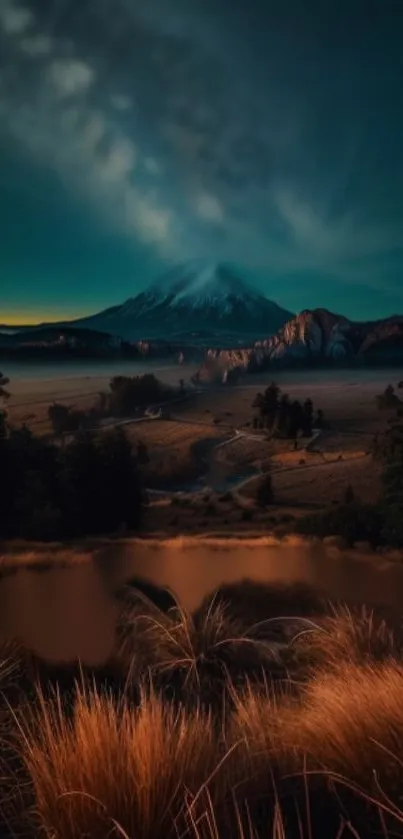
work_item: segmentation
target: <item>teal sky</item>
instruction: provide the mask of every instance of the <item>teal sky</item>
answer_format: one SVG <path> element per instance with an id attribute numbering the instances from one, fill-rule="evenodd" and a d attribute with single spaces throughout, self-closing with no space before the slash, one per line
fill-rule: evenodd
<path id="1" fill-rule="evenodd" d="M 320 305 L 362 320 L 403 312 L 403 4 L 398 0 L 264 0 L 147 0 L 20 0 L 2 0 L 0 7 L 0 219 L 2 234 L 0 253 L 0 322 L 35 322 L 95 312 L 133 296 L 178 263 L 195 258 L 228 263 L 278 303 L 293 311 Z"/>

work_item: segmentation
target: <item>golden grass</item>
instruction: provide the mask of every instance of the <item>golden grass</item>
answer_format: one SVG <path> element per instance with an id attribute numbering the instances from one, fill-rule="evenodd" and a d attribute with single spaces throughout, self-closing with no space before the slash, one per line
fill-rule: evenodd
<path id="1" fill-rule="evenodd" d="M 22 702 L 12 724 L 18 735 L 20 762 L 34 805 L 28 808 L 26 794 L 18 796 L 11 774 L 1 788 L 0 812 L 20 801 L 20 812 L 25 812 L 27 832 L 53 839 L 103 839 L 123 836 L 132 839 L 295 839 L 322 839 L 324 825 L 328 839 L 336 839 L 339 815 L 351 804 L 354 829 L 361 839 L 370 835 L 375 817 L 382 820 L 384 836 L 403 820 L 400 813 L 403 735 L 403 664 L 399 645 L 388 625 L 368 610 L 354 613 L 342 608 L 315 618 L 319 626 L 301 634 L 285 650 L 285 659 L 296 655 L 296 673 L 301 675 L 297 691 L 291 680 L 280 690 L 270 679 L 279 665 L 269 639 L 259 639 L 259 624 L 249 627 L 214 597 L 192 616 L 179 606 L 164 614 L 140 592 L 128 589 L 124 594 L 117 635 L 117 655 L 132 682 L 142 684 L 139 695 L 123 691 L 118 699 L 93 686 L 75 685 L 73 701 L 66 704 L 60 691 L 49 701 L 49 691 L 38 691 L 37 703 Z M 7 691 L 23 667 L 24 651 L 12 644 L 4 653 L 0 674 L 0 689 Z M 291 812 L 294 800 L 311 802 L 297 831 Z M 12 715 L 7 711 L 4 720 L 9 728 Z M 170 701 L 166 688 L 172 687 L 174 702 Z M 253 682 L 259 670 L 265 677 Z"/>
<path id="2" fill-rule="evenodd" d="M 229 693 L 234 685 L 244 683 L 247 678 L 263 678 L 264 674 L 278 674 L 281 670 L 281 663 L 275 646 L 258 637 L 258 626 L 251 626 L 248 631 L 243 622 L 229 615 L 225 604 L 212 601 L 194 615 L 179 605 L 165 614 L 139 593 L 131 592 L 119 617 L 117 636 L 117 652 L 118 660 L 127 662 L 127 669 L 137 678 L 148 673 L 155 684 L 171 691 L 186 703 L 214 704 L 229 698 Z"/>
<path id="3" fill-rule="evenodd" d="M 178 422 L 167 420 L 160 420 L 146 422 L 131 426 L 128 426 L 129 434 L 144 441 L 149 446 L 160 446 L 171 449 L 178 450 L 188 449 L 190 445 L 205 437 L 217 438 L 223 435 L 219 429 L 185 422 Z"/>
<path id="4" fill-rule="evenodd" d="M 244 737 L 244 746 L 237 756 L 244 765 L 242 770 L 238 769 L 238 776 L 246 778 L 243 795 L 252 798 L 257 794 L 274 797 L 274 785 L 279 787 L 290 778 L 312 777 L 316 782 L 331 778 L 345 788 L 353 788 L 377 802 L 377 806 L 398 813 L 401 802 L 403 727 L 403 664 L 394 662 L 340 665 L 337 672 L 320 672 L 308 682 L 298 699 L 284 697 L 283 701 L 249 690 L 236 698 L 235 712 L 231 720 L 228 745 Z"/>
<path id="5" fill-rule="evenodd" d="M 133 710 L 124 700 L 118 708 L 110 700 L 95 693 L 86 694 L 77 688 L 75 712 L 72 720 L 67 720 L 58 701 L 48 704 L 42 699 L 39 706 L 39 715 L 22 728 L 22 753 L 35 790 L 37 817 L 49 839 L 80 839 L 84 836 L 95 837 L 129 836 L 138 839 L 158 839 L 177 836 L 177 827 L 183 831 L 190 809 L 194 816 L 205 787 L 215 777 L 219 763 L 219 749 L 210 718 L 196 711 L 189 713 L 165 704 L 155 695 L 144 696 L 139 707 Z"/>
<path id="6" fill-rule="evenodd" d="M 288 652 L 291 665 L 307 677 L 319 671 L 337 670 L 346 664 L 359 665 L 366 662 L 383 661 L 400 658 L 401 654 L 401 640 L 385 620 L 364 606 L 360 609 L 352 610 L 346 606 L 331 607 L 332 613 L 317 620 L 317 626 L 301 632 L 290 646 Z"/>
<path id="7" fill-rule="evenodd" d="M 319 673 L 307 686 L 304 692 L 299 724 L 287 716 L 287 727 L 288 735 L 317 767 L 322 767 L 325 771 L 337 773 L 370 789 L 373 783 L 382 785 L 387 784 L 389 795 L 400 793 L 402 767 L 401 758 L 403 743 L 403 664 L 388 662 L 375 664 L 371 663 L 359 665 L 353 663 L 341 664 L 337 673 Z"/>
<path id="8" fill-rule="evenodd" d="M 337 673 L 322 674 L 310 683 L 300 700 L 278 700 L 250 689 L 236 698 L 236 708 L 221 740 L 209 715 L 174 707 L 154 694 L 144 693 L 139 708 L 130 707 L 124 699 L 118 705 L 94 692 L 86 693 L 78 688 L 73 719 L 66 719 L 59 702 L 47 703 L 40 698 L 39 711 L 22 724 L 21 749 L 35 794 L 35 816 L 45 836 L 54 839 L 98 838 L 120 836 L 141 839 L 184 836 L 196 839 L 242 839 L 266 836 L 278 839 L 287 835 L 280 804 L 283 783 L 298 775 L 303 784 L 332 777 L 345 788 L 354 785 L 375 802 L 374 809 L 400 817 L 401 750 L 403 734 L 403 666 L 388 664 L 369 666 L 348 665 Z M 255 803 L 262 796 L 267 802 L 267 833 L 254 832 Z M 309 833 L 301 831 L 301 839 L 313 839 Z"/>

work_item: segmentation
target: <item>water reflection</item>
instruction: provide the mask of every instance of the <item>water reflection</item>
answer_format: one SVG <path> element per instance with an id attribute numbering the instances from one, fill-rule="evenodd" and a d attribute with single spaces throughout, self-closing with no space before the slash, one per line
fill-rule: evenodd
<path id="1" fill-rule="evenodd" d="M 39 573 L 31 570 L 22 570 L 0 581 L 0 635 L 2 639 L 18 637 L 42 656 L 51 660 L 71 660 L 77 657 L 92 666 L 101 663 L 111 654 L 116 613 L 114 594 L 118 587 L 133 576 L 143 577 L 158 585 L 169 587 L 188 609 L 195 609 L 209 592 L 221 584 L 234 582 L 247 578 L 257 581 L 290 583 L 301 582 L 313 585 L 332 599 L 386 606 L 401 610 L 403 603 L 403 564 L 388 562 L 377 556 L 362 556 L 326 551 L 322 545 L 269 545 L 260 540 L 247 543 L 236 541 L 211 543 L 174 540 L 169 542 L 149 543 L 135 540 L 105 545 L 96 549 L 89 563 Z"/>

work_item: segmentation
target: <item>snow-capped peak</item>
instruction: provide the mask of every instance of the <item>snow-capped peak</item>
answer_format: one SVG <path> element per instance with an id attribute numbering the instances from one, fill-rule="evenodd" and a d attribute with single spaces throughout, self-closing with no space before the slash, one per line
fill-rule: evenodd
<path id="1" fill-rule="evenodd" d="M 223 313 L 232 311 L 234 304 L 242 302 L 246 305 L 256 302 L 261 296 L 223 266 L 212 264 L 202 264 L 197 262 L 188 264 L 176 269 L 168 274 L 160 284 L 151 290 L 151 294 L 167 301 L 172 308 L 185 306 L 192 309 L 202 309 L 206 307 L 222 308 Z"/>
<path id="2" fill-rule="evenodd" d="M 276 332 L 291 317 L 291 313 L 285 311 L 241 279 L 227 267 L 194 260 L 172 270 L 154 285 L 122 304 L 83 320 L 82 324 L 130 341 L 142 339 L 161 338 L 165 339 L 180 335 L 210 334 L 209 342 L 218 343 L 261 339 Z"/>

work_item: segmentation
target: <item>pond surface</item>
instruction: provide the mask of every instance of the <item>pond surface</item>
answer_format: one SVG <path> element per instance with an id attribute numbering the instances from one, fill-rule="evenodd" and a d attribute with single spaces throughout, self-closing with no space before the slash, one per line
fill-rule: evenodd
<path id="1" fill-rule="evenodd" d="M 119 585 L 135 576 L 144 578 L 160 586 L 168 586 L 187 609 L 195 609 L 206 595 L 222 583 L 238 582 L 246 578 L 261 582 L 308 583 L 325 593 L 330 599 L 387 606 L 403 610 L 403 563 L 386 561 L 382 556 L 359 556 L 325 549 L 322 545 L 288 545 L 270 544 L 270 540 L 192 540 L 180 538 L 165 542 L 132 540 L 106 544 L 94 550 L 90 562 L 40 571 L 21 569 L 0 579 L 0 635 L 2 639 L 18 637 L 44 657 L 54 660 L 66 660 L 79 657 L 88 664 L 101 663 L 111 653 L 116 615 L 113 593 Z"/>

